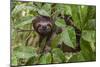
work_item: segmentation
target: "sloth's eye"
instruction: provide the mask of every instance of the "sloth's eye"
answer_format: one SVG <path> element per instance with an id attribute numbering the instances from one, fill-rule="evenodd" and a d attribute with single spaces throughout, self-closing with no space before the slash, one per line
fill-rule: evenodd
<path id="1" fill-rule="evenodd" d="M 51 27 L 51 24 L 47 24 L 47 26 Z"/>
<path id="2" fill-rule="evenodd" d="M 38 24 L 37 27 L 41 27 L 41 24 Z"/>

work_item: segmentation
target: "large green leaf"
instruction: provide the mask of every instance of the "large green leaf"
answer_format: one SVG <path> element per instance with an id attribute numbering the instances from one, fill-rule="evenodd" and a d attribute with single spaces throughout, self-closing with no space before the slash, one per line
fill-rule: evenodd
<path id="1" fill-rule="evenodd" d="M 57 4 L 56 7 L 56 11 L 59 13 L 65 14 L 72 15 L 71 8 L 69 5 L 63 4 Z"/>
<path id="2" fill-rule="evenodd" d="M 50 16 L 48 12 L 43 9 L 39 9 L 41 10 L 38 10 L 38 12 L 40 15 L 49 16 Z"/>
<path id="3" fill-rule="evenodd" d="M 21 11 L 25 9 L 23 4 L 21 5 L 16 5 L 12 12 L 10 13 L 13 15 L 15 15 Z"/>
<path id="4" fill-rule="evenodd" d="M 84 30 L 95 30 L 96 28 L 96 19 L 88 19 L 88 20 L 84 27 Z"/>
<path id="5" fill-rule="evenodd" d="M 81 52 L 84 57 L 85 61 L 95 61 L 96 59 L 96 53 L 94 52 L 93 51 L 89 42 L 84 41 L 86 40 L 81 40 Z"/>
<path id="6" fill-rule="evenodd" d="M 42 6 L 42 10 L 43 9 L 48 12 L 49 16 L 51 15 L 51 4 L 47 3 L 44 3 L 46 4 Z M 48 7 L 48 8 L 47 9 L 47 7 Z"/>
<path id="7" fill-rule="evenodd" d="M 79 53 L 78 53 L 72 56 L 68 61 L 69 62 L 80 62 L 85 61 L 84 57 L 81 52 Z"/>
<path id="8" fill-rule="evenodd" d="M 20 58 L 29 59 L 30 57 L 37 56 L 36 51 L 36 49 L 31 48 L 33 47 L 23 46 L 19 46 L 15 48 L 14 51 L 15 54 L 17 58 Z"/>
<path id="9" fill-rule="evenodd" d="M 95 51 L 94 53 L 89 43 L 83 40 L 81 42 L 81 51 L 80 52 L 75 54 L 76 55 L 72 55 L 72 57 L 67 61 L 70 62 L 77 62 L 90 61 L 95 61 L 96 55 Z"/>
<path id="10" fill-rule="evenodd" d="M 88 19 L 87 18 L 87 17 L 88 13 L 87 15 L 88 11 L 87 12 L 88 7 L 86 6 L 79 6 L 78 14 L 80 22 L 81 28 L 84 26 Z"/>
<path id="11" fill-rule="evenodd" d="M 82 32 L 82 38 L 85 40 L 89 42 L 94 42 L 92 43 L 96 42 L 96 32 L 94 31 L 88 30 L 86 30 Z"/>
<path id="12" fill-rule="evenodd" d="M 69 46 L 74 48 L 74 46 L 71 40 L 70 39 L 69 34 L 67 30 L 67 28 L 65 28 L 65 29 L 61 34 L 61 38 L 60 43 L 64 42 L 65 44 Z"/>
<path id="13" fill-rule="evenodd" d="M 40 62 L 38 63 L 43 64 L 47 64 L 51 63 L 52 57 L 50 53 L 45 53 L 47 54 L 42 54 L 44 55 L 40 58 Z"/>
<path id="14" fill-rule="evenodd" d="M 74 48 L 76 45 L 76 35 L 75 31 L 73 27 L 67 27 L 68 32 L 70 39 L 73 44 Z"/>
<path id="15" fill-rule="evenodd" d="M 14 9 L 13 9 L 11 13 L 12 15 L 16 15 L 22 11 L 25 10 L 31 10 L 29 11 L 34 10 L 34 11 L 39 10 L 35 7 L 29 6 L 27 6 L 24 4 L 19 4 L 21 5 L 16 5 Z"/>
<path id="16" fill-rule="evenodd" d="M 51 46 L 53 48 L 57 47 L 57 46 L 59 43 L 61 36 L 59 35 L 57 35 L 52 39 Z"/>
<path id="17" fill-rule="evenodd" d="M 86 18 L 91 19 L 92 19 L 96 18 L 96 6 L 88 6 L 88 17 Z"/>
<path id="18" fill-rule="evenodd" d="M 33 22 L 31 21 L 35 18 L 31 16 L 26 16 L 28 17 L 23 17 L 23 18 L 18 20 L 17 22 L 16 20 L 16 24 L 15 27 L 21 27 L 27 24 L 29 24 Z"/>
<path id="19" fill-rule="evenodd" d="M 97 51 L 95 50 L 96 48 L 96 32 L 92 30 L 93 31 L 88 30 L 88 32 L 86 29 L 84 32 L 83 30 L 82 37 L 85 41 L 89 42 L 89 43 L 91 47 L 93 52 Z"/>
<path id="20" fill-rule="evenodd" d="M 71 5 L 71 11 L 72 9 L 71 13 L 72 11 L 72 17 L 74 21 L 74 23 L 79 29 L 81 26 L 82 20 L 81 20 L 79 12 L 79 8 L 80 6 L 75 5 Z"/>
<path id="21" fill-rule="evenodd" d="M 63 52 L 61 52 L 63 51 L 58 48 L 54 48 L 52 51 L 53 57 L 53 61 L 54 63 L 58 63 L 65 62 L 65 60 L 66 60 Z"/>
<path id="22" fill-rule="evenodd" d="M 55 23 L 58 27 L 65 27 L 66 25 L 64 20 L 59 18 L 58 17 Z"/>

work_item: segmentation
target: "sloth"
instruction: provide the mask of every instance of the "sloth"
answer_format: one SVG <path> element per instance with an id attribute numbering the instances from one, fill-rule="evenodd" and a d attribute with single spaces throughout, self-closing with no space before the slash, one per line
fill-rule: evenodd
<path id="1" fill-rule="evenodd" d="M 53 29 L 54 26 L 54 23 L 52 19 L 46 16 L 37 16 L 36 19 L 35 19 L 32 21 L 34 29 L 40 36 L 45 36 L 43 37 L 50 35 L 53 31 L 54 27 Z"/>
<path id="2" fill-rule="evenodd" d="M 41 15 L 39 16 L 38 16 L 34 19 L 32 21 L 34 30 L 39 34 L 39 47 L 44 45 L 40 45 L 44 38 L 46 38 L 46 42 L 43 50 L 45 52 L 50 52 L 51 50 L 51 42 L 53 38 L 54 35 L 56 34 L 57 35 L 63 31 L 62 28 L 56 26 L 54 20 L 50 17 Z M 65 21 L 66 25 L 68 25 L 74 27 L 76 35 L 76 48 L 73 48 L 68 46 L 63 43 L 57 46 L 59 48 L 64 52 L 75 52 L 80 51 L 80 42 L 81 32 L 74 24 L 71 16 L 67 15 L 66 14 L 63 18 Z"/>

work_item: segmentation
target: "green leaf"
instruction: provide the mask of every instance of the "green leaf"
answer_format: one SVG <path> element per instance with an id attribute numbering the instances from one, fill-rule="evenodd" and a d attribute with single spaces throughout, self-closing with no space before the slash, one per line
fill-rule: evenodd
<path id="1" fill-rule="evenodd" d="M 25 9 L 23 4 L 21 5 L 16 5 L 11 14 L 14 15 L 15 15 L 21 11 Z"/>
<path id="2" fill-rule="evenodd" d="M 80 25 L 81 21 L 81 20 L 79 12 L 79 8 L 80 6 L 75 5 L 71 5 L 71 11 L 72 9 L 71 13 L 72 11 L 72 17 L 75 24 L 79 29 L 80 27 L 81 23 Z"/>
<path id="3" fill-rule="evenodd" d="M 59 18 L 58 17 L 55 23 L 58 27 L 65 27 L 66 26 L 65 21 Z"/>
<path id="4" fill-rule="evenodd" d="M 60 43 L 64 42 L 65 44 L 69 46 L 74 48 L 74 46 L 71 40 L 70 39 L 69 35 L 67 30 L 64 30 L 61 34 L 61 38 Z M 67 29 L 67 28 L 66 27 L 66 29 Z"/>
<path id="5" fill-rule="evenodd" d="M 87 12 L 88 8 L 87 6 L 82 6 L 84 5 L 80 6 L 78 11 L 79 13 L 79 18 L 81 22 L 82 26 L 81 24 L 82 27 L 86 22 L 88 20 L 87 16 L 88 14 L 88 10 Z"/>
<path id="6" fill-rule="evenodd" d="M 78 53 L 72 56 L 68 61 L 69 62 L 80 62 L 85 61 L 84 57 L 81 52 L 79 53 Z"/>
<path id="7" fill-rule="evenodd" d="M 88 6 L 88 19 L 91 19 L 96 18 L 96 6 Z"/>
<path id="8" fill-rule="evenodd" d="M 37 57 L 32 57 L 30 58 L 29 58 L 25 64 L 27 65 L 31 65 L 35 64 Z"/>
<path id="9" fill-rule="evenodd" d="M 43 9 L 39 9 L 41 10 L 38 10 L 38 12 L 40 15 L 49 16 L 50 16 L 48 12 Z"/>
<path id="10" fill-rule="evenodd" d="M 61 36 L 62 35 L 56 35 L 53 39 L 51 43 L 51 47 L 53 48 L 57 47 L 57 46 L 59 43 Z"/>
<path id="11" fill-rule="evenodd" d="M 64 6 L 64 10 L 65 14 L 73 16 L 72 15 L 71 8 L 68 4 L 67 6 Z"/>
<path id="12" fill-rule="evenodd" d="M 31 21 L 35 18 L 31 16 L 26 16 L 28 17 L 25 17 L 20 20 L 16 21 L 16 23 L 15 27 L 21 27 L 27 24 L 29 24 L 33 22 Z"/>
<path id="13" fill-rule="evenodd" d="M 58 13 L 66 14 L 71 15 L 72 15 L 71 8 L 69 5 L 61 4 L 57 4 L 56 7 L 56 11 L 58 11 Z"/>
<path id="14" fill-rule="evenodd" d="M 67 27 L 68 32 L 71 42 L 72 42 L 74 47 L 76 46 L 76 34 L 74 28 L 69 26 L 70 27 Z"/>
<path id="15" fill-rule="evenodd" d="M 17 66 L 18 65 L 18 61 L 16 60 L 18 60 L 16 56 L 13 54 L 11 58 L 12 63 L 10 64 L 13 66 Z"/>
<path id="16" fill-rule="evenodd" d="M 35 7 L 29 6 L 27 6 L 24 4 L 19 4 L 21 5 L 16 5 L 14 9 L 13 9 L 11 13 L 12 15 L 16 15 L 22 11 L 25 10 L 30 10 L 28 11 L 35 10 L 33 11 L 39 10 Z"/>
<path id="17" fill-rule="evenodd" d="M 17 58 L 20 58 L 29 59 L 30 57 L 37 56 L 36 51 L 36 49 L 31 48 L 33 47 L 23 46 L 19 46 L 15 48 L 14 51 L 15 54 Z"/>
<path id="18" fill-rule="evenodd" d="M 96 53 L 94 52 L 93 51 L 89 43 L 83 40 L 81 40 L 81 51 L 78 53 L 77 53 L 71 57 L 68 61 L 69 62 L 76 62 L 89 61 L 95 61 L 96 57 Z"/>
<path id="19" fill-rule="evenodd" d="M 84 28 L 84 30 L 95 30 L 96 28 L 96 19 L 89 19 L 86 24 Z"/>
<path id="20" fill-rule="evenodd" d="M 66 60 L 63 52 L 61 52 L 63 51 L 58 48 L 54 48 L 52 51 L 53 57 L 53 61 L 54 63 L 58 63 L 65 62 L 65 60 Z"/>
<path id="21" fill-rule="evenodd" d="M 49 16 L 51 15 L 51 4 L 49 3 L 45 3 L 44 7 L 43 5 L 42 8 L 43 9 L 48 12 Z M 47 9 L 47 7 L 48 7 L 48 8 Z"/>
<path id="22" fill-rule="evenodd" d="M 85 40 L 89 42 L 94 42 L 92 43 L 96 42 L 96 32 L 94 31 L 88 30 L 86 30 L 82 32 L 82 38 Z"/>
<path id="23" fill-rule="evenodd" d="M 81 40 L 81 52 L 86 62 L 87 61 L 95 61 L 96 59 L 96 53 L 94 52 L 93 51 L 91 47 L 90 43 L 84 40 Z"/>
<path id="24" fill-rule="evenodd" d="M 49 53 L 47 53 L 43 55 L 40 59 L 40 64 L 47 64 L 51 63 L 52 57 L 51 59 L 51 54 Z"/>

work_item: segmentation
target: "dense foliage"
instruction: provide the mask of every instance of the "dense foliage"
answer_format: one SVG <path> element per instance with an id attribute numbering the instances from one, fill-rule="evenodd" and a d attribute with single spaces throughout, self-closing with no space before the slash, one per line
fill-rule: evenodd
<path id="1" fill-rule="evenodd" d="M 54 19 L 56 17 L 55 25 L 56 23 L 56 25 L 65 29 L 67 29 L 58 36 L 53 39 L 52 43 L 52 55 L 51 53 L 43 54 L 43 55 L 40 59 L 38 63 L 38 64 L 42 64 L 59 63 L 63 63 L 85 61 L 95 61 L 96 59 L 96 7 L 94 6 L 79 5 L 61 4 L 56 4 L 56 6 L 54 8 L 56 9 L 54 14 L 53 15 Z M 20 30 L 17 29 L 21 29 L 32 30 L 33 29 L 32 24 L 32 20 L 35 16 L 40 15 L 51 16 L 51 11 L 52 7 L 50 6 L 53 4 L 49 3 L 45 3 L 27 2 L 12 2 L 11 5 L 11 53 L 11 65 L 15 65 L 13 66 L 20 65 L 30 65 L 35 64 L 37 63 L 37 59 L 39 56 L 40 55 L 36 53 L 37 48 L 34 48 L 38 39 L 36 33 L 37 32 L 32 31 L 28 31 L 28 32 Z M 74 21 L 76 26 L 82 30 L 81 43 L 81 51 L 77 53 L 63 53 L 62 50 L 59 49 L 54 46 L 58 44 L 59 43 L 63 42 L 67 45 L 74 48 L 76 43 L 74 42 L 76 41 L 75 37 L 75 33 L 73 29 L 74 28 L 72 28 L 68 26 L 66 28 L 65 24 L 64 20 L 63 20 L 56 16 L 56 15 L 60 14 L 59 13 L 71 15 Z M 53 56 L 53 61 L 51 61 L 52 59 Z"/>

